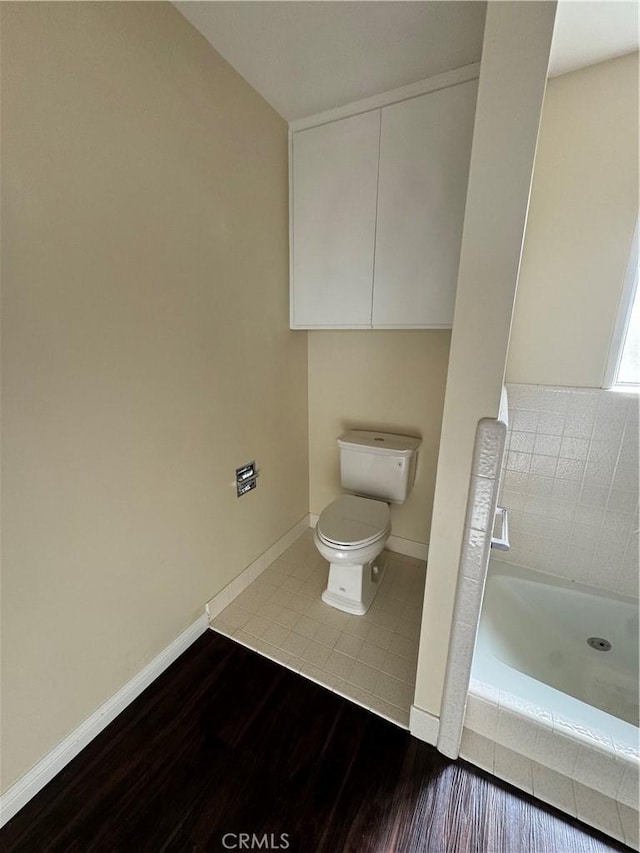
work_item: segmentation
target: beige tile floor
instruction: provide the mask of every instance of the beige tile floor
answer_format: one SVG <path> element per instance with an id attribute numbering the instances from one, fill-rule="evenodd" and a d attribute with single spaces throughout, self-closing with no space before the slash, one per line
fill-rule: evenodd
<path id="1" fill-rule="evenodd" d="M 311 530 L 304 534 L 211 622 L 213 629 L 280 663 L 403 727 L 408 728 L 410 707 L 413 700 L 420 624 L 425 577 L 425 564 L 419 560 L 385 551 L 377 563 L 387 566 L 379 591 L 366 616 L 351 616 L 325 604 L 319 598 L 326 585 L 328 565 L 315 548 Z"/>

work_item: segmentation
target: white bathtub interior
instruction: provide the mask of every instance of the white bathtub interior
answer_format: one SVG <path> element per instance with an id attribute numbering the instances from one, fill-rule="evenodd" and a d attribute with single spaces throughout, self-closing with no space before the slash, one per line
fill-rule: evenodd
<path id="1" fill-rule="evenodd" d="M 491 559 L 474 657 L 461 755 L 638 850 L 638 778 L 640 773 L 638 715 L 638 604 L 635 599 L 576 584 L 501 561 Z M 611 643 L 610 651 L 600 651 L 587 644 L 589 637 L 599 637 Z"/>
<path id="2" fill-rule="evenodd" d="M 591 588 L 501 562 L 494 562 L 490 571 L 478 637 L 478 652 L 474 666 L 474 677 L 502 686 L 541 704 L 574 716 L 578 722 L 591 726 L 597 725 L 623 737 L 629 724 L 638 731 L 638 604 L 633 599 Z M 611 646 L 606 651 L 588 644 L 588 639 L 603 640 Z"/>

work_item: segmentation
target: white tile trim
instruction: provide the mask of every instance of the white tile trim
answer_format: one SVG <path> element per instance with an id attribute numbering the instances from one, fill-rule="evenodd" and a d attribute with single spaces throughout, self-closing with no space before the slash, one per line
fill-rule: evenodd
<path id="1" fill-rule="evenodd" d="M 440 723 L 439 718 L 420 708 L 412 704 L 410 710 L 410 719 L 409 728 L 411 735 L 428 744 L 435 746 L 437 742 Z"/>
<path id="2" fill-rule="evenodd" d="M 119 714 L 202 634 L 208 629 L 207 615 L 203 613 L 199 618 L 158 655 L 142 670 L 129 681 L 0 797 L 0 827 L 8 821 L 55 776 Z"/>
<path id="3" fill-rule="evenodd" d="M 459 567 L 453 618 L 442 703 L 441 722 L 437 746 L 439 751 L 451 758 L 458 758 L 471 672 L 473 654 L 490 552 L 492 531 L 498 494 L 499 480 L 506 439 L 506 424 L 502 421 L 486 418 L 480 420 L 477 426 L 461 555 Z"/>
<path id="4" fill-rule="evenodd" d="M 633 805 L 637 799 L 632 787 L 640 771 L 640 762 L 637 750 L 617 748 L 611 739 L 607 741 L 599 732 L 589 732 L 585 727 L 572 723 L 561 715 L 531 704 L 502 691 L 493 699 L 478 695 L 486 685 L 473 679 L 468 697 L 465 719 L 465 729 L 493 740 L 499 745 L 515 751 L 549 769 L 571 777 L 574 781 L 627 805 Z"/>
<path id="5" fill-rule="evenodd" d="M 392 552 L 422 560 L 426 562 L 428 554 L 428 544 L 391 535 L 387 541 L 385 548 Z M 309 527 L 315 528 L 319 518 L 319 514 L 309 513 Z"/>
<path id="6" fill-rule="evenodd" d="M 301 519 L 232 581 L 211 599 L 206 605 L 206 613 L 210 622 L 242 592 L 310 527 L 309 514 L 305 514 Z"/>

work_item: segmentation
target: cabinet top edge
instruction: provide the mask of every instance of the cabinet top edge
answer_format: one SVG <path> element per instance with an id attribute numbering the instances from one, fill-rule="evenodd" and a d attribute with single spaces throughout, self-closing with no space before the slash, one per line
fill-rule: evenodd
<path id="1" fill-rule="evenodd" d="M 407 85 L 402 87 L 310 116 L 290 122 L 289 127 L 290 134 L 390 105 L 406 100 L 453 86 L 479 78 L 480 68 L 480 62 L 476 62 Z"/>
<path id="2" fill-rule="evenodd" d="M 289 328 L 292 331 L 393 331 L 444 331 L 451 330 L 453 326 L 452 322 L 441 324 L 364 324 L 360 325 L 352 324 L 318 324 L 314 325 L 308 324 L 294 324 L 290 321 Z"/>

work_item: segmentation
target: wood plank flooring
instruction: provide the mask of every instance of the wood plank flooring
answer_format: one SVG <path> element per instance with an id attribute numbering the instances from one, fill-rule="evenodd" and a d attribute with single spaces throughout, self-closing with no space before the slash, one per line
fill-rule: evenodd
<path id="1" fill-rule="evenodd" d="M 91 851 L 149 851 L 153 853 L 239 849 L 287 849 L 295 853 L 422 853 L 598 853 L 627 849 L 462 762 L 453 762 L 390 723 L 224 637 L 209 630 L 0 831 L 0 849 L 5 853 L 87 853 Z"/>

